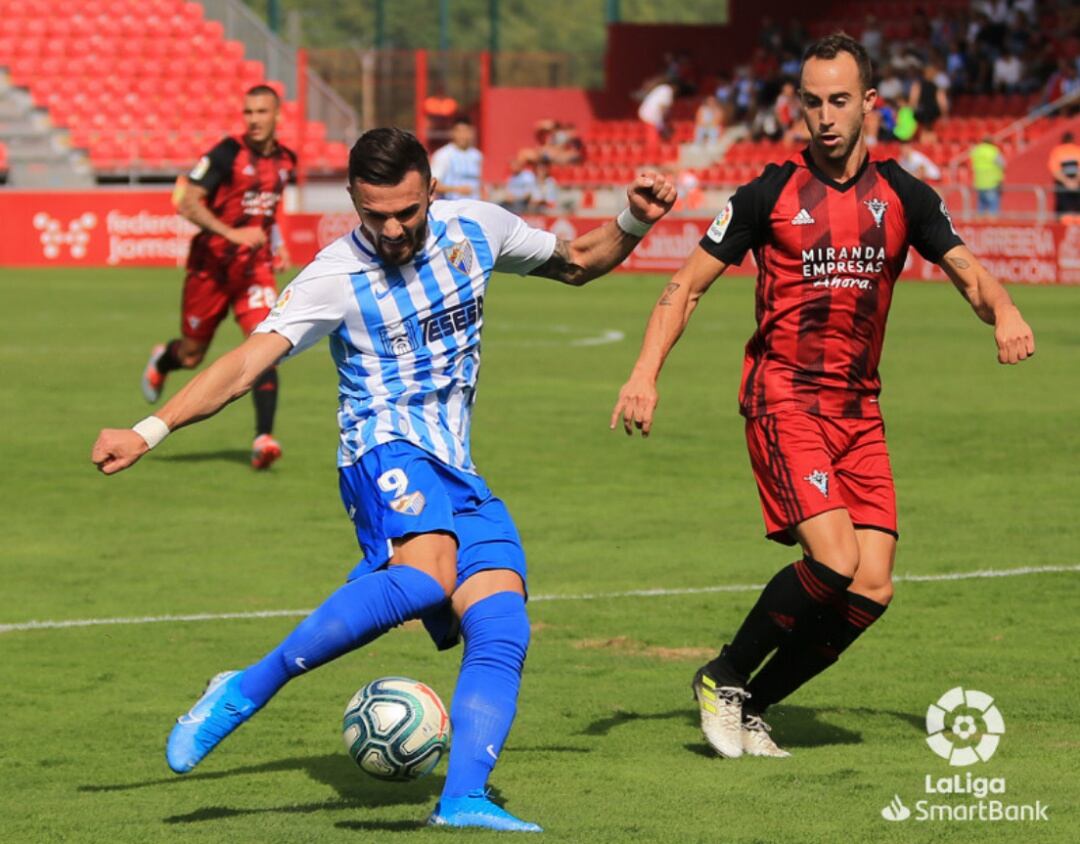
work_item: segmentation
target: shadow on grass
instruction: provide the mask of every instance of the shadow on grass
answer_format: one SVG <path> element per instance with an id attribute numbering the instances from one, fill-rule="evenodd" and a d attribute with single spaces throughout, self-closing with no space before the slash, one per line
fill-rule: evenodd
<path id="1" fill-rule="evenodd" d="M 580 734 L 592 736 L 605 736 L 615 728 L 635 721 L 672 720 L 681 720 L 692 725 L 697 724 L 697 712 L 696 708 L 687 707 L 665 712 L 653 713 L 643 713 L 631 711 L 620 710 L 607 717 L 596 720 L 583 729 Z"/>
<path id="2" fill-rule="evenodd" d="M 138 782 L 79 786 L 78 791 L 87 793 L 118 792 L 163 786 L 172 787 L 184 786 L 190 783 L 204 783 L 236 777 L 295 771 L 304 772 L 312 779 L 333 789 L 346 805 L 378 806 L 430 801 L 441 789 L 443 778 L 439 776 L 430 776 L 410 784 L 382 782 L 366 776 L 344 753 L 328 755 L 284 759 L 260 765 L 245 766 L 223 771 L 211 771 Z M 208 807 L 179 819 L 204 820 L 263 812 L 305 812 L 338 807 L 337 803 L 331 801 L 324 803 L 254 810 Z M 179 822 L 174 818 L 169 822 Z"/>
<path id="3" fill-rule="evenodd" d="M 426 820 L 422 821 L 341 821 L 335 824 L 336 828 L 352 831 L 363 832 L 382 831 L 387 832 L 401 832 L 416 831 L 426 827 Z"/>
<path id="4" fill-rule="evenodd" d="M 216 451 L 202 452 L 192 452 L 176 454 L 165 454 L 157 456 L 158 460 L 167 462 L 186 463 L 220 462 L 249 464 L 251 459 L 251 450 L 239 449 L 221 449 Z"/>
<path id="5" fill-rule="evenodd" d="M 781 705 L 770 709 L 766 717 L 773 730 L 773 738 L 783 747 L 812 747 L 862 743 L 862 733 L 846 727 L 824 721 L 822 717 L 845 717 L 856 722 L 883 716 L 897 719 L 905 723 L 916 733 L 925 730 L 922 716 L 891 710 L 880 710 L 864 707 L 810 709 L 798 706 Z M 607 736 L 613 729 L 638 721 L 679 721 L 695 726 L 699 723 L 697 708 L 691 705 L 684 708 L 660 712 L 617 711 L 608 716 L 597 719 L 583 729 L 580 734 L 591 736 Z M 691 752 L 707 756 L 714 755 L 705 743 L 683 745 Z"/>

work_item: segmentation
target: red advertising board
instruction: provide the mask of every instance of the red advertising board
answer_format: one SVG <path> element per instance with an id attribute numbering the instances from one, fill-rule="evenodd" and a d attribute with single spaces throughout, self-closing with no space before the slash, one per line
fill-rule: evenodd
<path id="1" fill-rule="evenodd" d="M 0 217 L 3 221 L 3 233 L 0 237 L 0 266 L 14 267 L 25 266 L 176 266 L 183 265 L 194 226 L 176 215 L 167 192 L 91 192 L 69 193 L 0 191 Z M 956 225 L 960 235 L 990 270 L 1003 280 L 1042 284 L 1080 284 L 1080 226 L 980 222 Z M 672 273 L 695 247 L 710 219 L 671 218 L 661 221 L 622 265 L 622 271 Z M 319 249 L 350 230 L 357 223 L 354 212 L 290 215 L 285 228 L 294 264 L 307 263 Z M 565 217 L 528 217 L 529 222 L 569 240 L 599 224 L 597 218 Z M 911 251 L 903 277 L 929 280 L 944 278 L 940 270 Z M 749 255 L 741 269 L 751 273 L 755 270 Z"/>

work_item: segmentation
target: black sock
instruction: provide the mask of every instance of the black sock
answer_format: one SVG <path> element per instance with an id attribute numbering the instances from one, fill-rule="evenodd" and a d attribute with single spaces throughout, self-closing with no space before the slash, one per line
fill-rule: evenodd
<path id="1" fill-rule="evenodd" d="M 778 651 L 750 682 L 748 689 L 752 696 L 746 707 L 759 713 L 788 696 L 811 679 L 829 668 L 858 637 L 885 612 L 888 606 L 851 592 L 844 592 L 829 607 L 823 607 L 815 620 L 783 646 Z"/>
<path id="2" fill-rule="evenodd" d="M 167 344 L 165 350 L 156 362 L 156 367 L 159 373 L 164 375 L 171 371 L 183 368 L 178 356 L 178 351 L 181 341 L 178 339 L 173 339 Z"/>
<path id="3" fill-rule="evenodd" d="M 749 676 L 773 650 L 782 645 L 794 629 L 802 627 L 817 615 L 819 609 L 844 592 L 852 580 L 807 556 L 780 570 L 768 583 L 733 639 L 708 666 L 709 672 L 719 684 L 744 686 Z"/>
<path id="4" fill-rule="evenodd" d="M 254 403 L 256 416 L 256 436 L 272 433 L 277 401 L 278 387 L 278 378 L 276 366 L 269 370 L 258 379 L 252 389 L 252 395 Z"/>

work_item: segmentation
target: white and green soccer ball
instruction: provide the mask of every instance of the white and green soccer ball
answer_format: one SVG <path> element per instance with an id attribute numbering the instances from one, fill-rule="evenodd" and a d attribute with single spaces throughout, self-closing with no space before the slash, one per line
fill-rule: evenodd
<path id="1" fill-rule="evenodd" d="M 379 779 L 397 781 L 413 780 L 431 773 L 448 749 L 450 740 L 450 721 L 445 707 L 436 693 L 425 684 L 405 677 L 385 677 L 373 681 L 362 687 L 350 700 L 344 713 L 343 736 L 348 753 L 362 770 Z"/>

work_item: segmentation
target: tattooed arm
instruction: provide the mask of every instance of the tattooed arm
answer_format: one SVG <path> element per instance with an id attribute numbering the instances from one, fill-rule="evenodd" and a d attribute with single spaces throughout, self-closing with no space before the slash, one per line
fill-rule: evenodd
<path id="1" fill-rule="evenodd" d="M 1035 343 L 1032 331 L 1000 282 L 978 260 L 966 246 L 956 246 L 947 252 L 939 264 L 979 317 L 987 324 L 995 326 L 995 341 L 997 345 L 999 363 L 1014 364 L 1035 354 Z"/>
<path id="2" fill-rule="evenodd" d="M 685 263 L 666 286 L 650 315 L 640 353 L 629 379 L 621 389 L 611 417 L 610 426 L 613 430 L 621 418 L 626 434 L 631 436 L 635 427 L 648 437 L 651 428 L 652 418 L 659 399 L 656 384 L 665 359 L 680 337 L 701 297 L 728 265 L 718 260 L 700 247 L 696 247 Z"/>
<path id="3" fill-rule="evenodd" d="M 530 275 L 554 279 L 577 287 L 607 273 L 620 264 L 640 242 L 641 237 L 626 232 L 614 219 L 570 241 L 559 240 L 551 257 L 545 262 L 531 271 Z M 675 186 L 660 174 L 647 171 L 638 176 L 628 189 L 629 211 L 640 224 L 651 225 L 665 215 L 674 204 L 676 193 Z"/>

